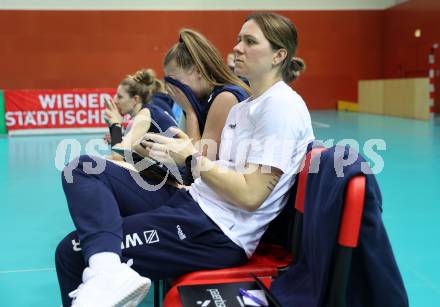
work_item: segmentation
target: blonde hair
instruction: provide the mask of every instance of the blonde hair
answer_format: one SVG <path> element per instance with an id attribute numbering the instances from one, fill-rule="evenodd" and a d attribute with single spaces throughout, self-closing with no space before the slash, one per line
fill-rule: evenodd
<path id="1" fill-rule="evenodd" d="M 250 94 L 250 88 L 239 78 L 235 75 L 225 63 L 217 49 L 201 34 L 191 29 L 182 29 L 179 33 L 179 42 L 169 49 L 164 58 L 164 66 L 167 66 L 171 61 L 175 60 L 178 67 L 185 69 L 189 69 L 196 66 L 205 80 L 212 86 L 221 86 L 229 84 L 240 86 Z"/>
<path id="2" fill-rule="evenodd" d="M 300 73 L 305 70 L 305 62 L 300 58 L 294 56 L 298 45 L 298 36 L 296 28 L 291 21 L 287 18 L 278 14 L 267 12 L 261 12 L 259 13 L 254 13 L 248 16 L 245 21 L 253 20 L 259 27 L 268 41 L 269 41 L 273 50 L 285 49 L 287 51 L 287 55 L 280 68 L 280 70 L 282 77 L 285 82 L 291 82 L 299 77 Z"/>
<path id="3" fill-rule="evenodd" d="M 121 81 L 120 85 L 126 86 L 126 90 L 130 97 L 135 97 L 133 96 L 138 95 L 141 99 L 142 104 L 148 103 L 151 98 L 151 96 L 158 92 L 165 92 L 165 88 L 163 82 L 156 78 L 155 70 L 150 69 L 141 69 L 132 75 L 128 75 Z"/>

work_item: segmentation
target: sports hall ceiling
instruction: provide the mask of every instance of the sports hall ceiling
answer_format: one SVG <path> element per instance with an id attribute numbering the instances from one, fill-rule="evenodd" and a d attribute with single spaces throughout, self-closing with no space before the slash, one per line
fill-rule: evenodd
<path id="1" fill-rule="evenodd" d="M 41 0 L 37 1 L 29 0 L 0 0 L 0 10 L 376 10 L 385 9 L 408 0 L 270 0 L 178 0 L 90 0 Z"/>

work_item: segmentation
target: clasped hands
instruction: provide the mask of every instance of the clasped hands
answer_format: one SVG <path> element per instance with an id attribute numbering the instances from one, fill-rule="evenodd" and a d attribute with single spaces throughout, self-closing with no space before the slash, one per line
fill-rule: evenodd
<path id="1" fill-rule="evenodd" d="M 134 146 L 134 150 L 144 157 L 148 156 L 166 165 L 169 164 L 175 164 L 178 166 L 183 166 L 187 157 L 197 152 L 197 150 L 192 143 L 190 138 L 184 132 L 177 128 L 172 127 L 167 130 L 175 137 L 168 137 L 161 134 L 153 133 L 146 133 L 140 141 Z"/>

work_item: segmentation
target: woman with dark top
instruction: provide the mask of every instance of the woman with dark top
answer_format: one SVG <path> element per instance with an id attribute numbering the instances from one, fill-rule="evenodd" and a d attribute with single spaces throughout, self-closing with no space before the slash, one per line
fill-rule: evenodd
<path id="1" fill-rule="evenodd" d="M 105 119 L 109 126 L 112 146 L 116 145 L 125 148 L 130 148 L 147 132 L 160 133 L 173 126 L 177 126 L 177 123 L 172 115 L 172 110 L 173 100 L 166 93 L 163 83 L 155 77 L 155 72 L 151 69 L 142 69 L 131 75 L 127 75 L 118 86 L 116 94 L 113 100 L 108 101 L 105 113 Z M 131 118 L 130 122 L 123 134 L 122 130 L 123 116 L 128 114 Z"/>

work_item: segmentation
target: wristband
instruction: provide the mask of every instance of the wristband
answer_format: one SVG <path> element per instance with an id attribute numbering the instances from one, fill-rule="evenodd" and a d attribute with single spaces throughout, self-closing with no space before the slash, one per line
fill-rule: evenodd
<path id="1" fill-rule="evenodd" d="M 115 146 L 114 145 L 122 142 L 122 129 L 120 125 L 121 124 L 112 124 L 109 128 L 111 139 L 111 146 Z"/>
<path id="2" fill-rule="evenodd" d="M 185 166 L 191 168 L 197 163 L 197 159 L 202 156 L 199 152 L 196 152 L 186 157 L 185 162 Z"/>
<path id="3" fill-rule="evenodd" d="M 196 152 L 191 155 L 187 156 L 185 160 L 185 164 L 186 170 L 184 178 L 184 183 L 185 185 L 189 185 L 194 182 L 193 170 L 194 170 L 197 164 L 197 160 L 202 156 L 199 152 Z"/>

